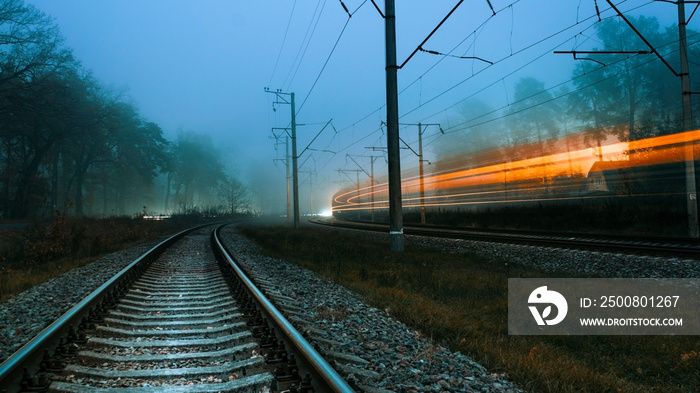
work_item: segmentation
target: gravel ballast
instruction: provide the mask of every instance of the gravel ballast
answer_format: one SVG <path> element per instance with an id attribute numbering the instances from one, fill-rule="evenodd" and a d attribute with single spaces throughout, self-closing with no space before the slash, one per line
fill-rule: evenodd
<path id="1" fill-rule="evenodd" d="M 344 370 L 342 376 L 353 380 L 368 391 L 422 392 L 439 391 L 466 392 L 518 392 L 522 391 L 503 374 L 490 372 L 463 354 L 452 352 L 431 342 L 384 311 L 365 305 L 359 297 L 319 276 L 290 263 L 260 255 L 258 247 L 236 233 L 232 227 L 224 230 L 225 240 L 239 262 L 262 275 L 269 275 L 267 280 L 274 283 L 276 290 L 295 300 L 305 315 L 300 316 L 301 320 L 312 323 L 315 329 L 326 333 L 337 343 L 333 349 L 346 354 L 352 354 L 367 361 L 355 372 Z M 29 290 L 0 305 L 0 360 L 4 360 L 89 293 L 158 242 L 149 242 L 125 251 L 111 254 L 91 264 L 68 273 Z M 612 277 L 663 277 L 700 278 L 700 264 L 692 260 L 657 258 L 458 240 L 422 238 L 407 236 L 407 243 L 427 245 L 451 252 L 473 252 L 488 257 L 543 269 Z"/>
<path id="2" fill-rule="evenodd" d="M 367 305 L 355 294 L 310 271 L 278 259 L 261 256 L 257 246 L 231 229 L 224 232 L 227 245 L 239 263 L 247 270 L 267 277 L 267 280 L 276 284 L 274 289 L 287 297 L 297 300 L 299 309 L 306 310 L 303 325 L 295 327 L 301 330 L 310 325 L 316 330 L 323 331 L 332 339 L 320 344 L 328 352 L 337 352 L 354 355 L 367 361 L 358 366 L 369 373 L 347 371 L 339 373 L 347 380 L 357 380 L 355 385 L 369 392 L 442 392 L 487 392 L 514 393 L 523 391 L 501 374 L 491 372 L 461 353 L 454 353 L 443 347 L 435 344 L 384 311 Z"/>
<path id="3" fill-rule="evenodd" d="M 23 292 L 4 303 L 0 305 L 0 361 L 4 361 L 8 357 L 81 300 L 137 258 L 158 244 L 160 240 L 146 242 L 124 251 L 112 253 L 88 265 L 76 269 Z"/>

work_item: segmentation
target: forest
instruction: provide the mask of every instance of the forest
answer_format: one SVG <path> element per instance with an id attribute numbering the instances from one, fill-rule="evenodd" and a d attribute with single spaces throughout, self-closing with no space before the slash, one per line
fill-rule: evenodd
<path id="1" fill-rule="evenodd" d="M 185 212 L 234 213 L 247 211 L 250 197 L 247 189 L 239 180 L 227 173 L 223 158 L 203 131 L 180 131 L 176 141 L 167 141 L 160 126 L 143 117 L 126 92 L 102 84 L 74 56 L 54 22 L 42 12 L 20 0 L 3 0 L 0 4 L 0 218 L 11 219 L 48 216 L 57 211 L 76 216 L 104 216 Z"/>

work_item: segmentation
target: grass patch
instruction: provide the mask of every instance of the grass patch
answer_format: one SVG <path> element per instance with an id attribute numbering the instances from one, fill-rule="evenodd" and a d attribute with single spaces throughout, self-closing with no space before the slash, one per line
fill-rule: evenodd
<path id="1" fill-rule="evenodd" d="M 507 331 L 507 278 L 512 277 L 570 277 L 570 274 L 549 273 L 519 266 L 509 261 L 488 260 L 476 255 L 452 253 L 413 246 L 407 241 L 405 252 L 395 253 L 388 250 L 388 243 L 359 237 L 351 232 L 314 228 L 300 228 L 249 226 L 241 229 L 242 233 L 261 246 L 269 255 L 295 263 L 312 270 L 361 295 L 373 306 L 388 310 L 392 315 L 436 342 L 469 355 L 493 372 L 505 372 L 528 391 L 539 392 L 700 392 L 700 340 L 695 336 L 508 336 Z"/>

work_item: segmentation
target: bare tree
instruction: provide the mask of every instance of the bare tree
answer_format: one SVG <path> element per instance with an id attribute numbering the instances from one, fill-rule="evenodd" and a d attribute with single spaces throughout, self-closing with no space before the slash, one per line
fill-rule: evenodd
<path id="1" fill-rule="evenodd" d="M 219 197 L 222 203 L 226 208 L 228 214 L 244 213 L 249 209 L 251 198 L 251 194 L 248 188 L 244 186 L 241 182 L 234 178 L 229 178 L 221 184 L 219 188 Z"/>

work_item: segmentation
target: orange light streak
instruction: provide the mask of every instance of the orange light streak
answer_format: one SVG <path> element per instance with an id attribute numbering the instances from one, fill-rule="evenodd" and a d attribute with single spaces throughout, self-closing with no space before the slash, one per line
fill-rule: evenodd
<path id="1" fill-rule="evenodd" d="M 548 191 L 557 190 L 558 186 L 550 184 L 553 178 L 571 178 L 577 175 L 583 176 L 598 158 L 595 148 L 586 148 L 568 152 L 562 152 L 510 162 L 505 162 L 468 169 L 458 169 L 424 176 L 423 181 L 425 193 L 424 206 L 448 206 L 478 203 L 489 203 L 501 201 L 514 202 L 519 199 L 506 199 L 509 191 L 529 192 L 535 194 Z M 656 165 L 683 161 L 687 143 L 700 141 L 700 130 L 697 130 L 634 141 L 610 143 L 601 147 L 601 153 L 605 161 L 617 161 L 620 168 Z M 377 209 L 388 208 L 388 191 L 387 182 L 378 185 L 346 190 L 335 195 L 332 211 L 356 210 L 373 208 Z M 421 179 L 417 176 L 411 176 L 402 181 L 404 207 L 416 207 L 422 204 L 419 196 Z M 698 157 L 697 145 L 693 156 Z M 545 199 L 564 199 L 546 197 Z"/>

